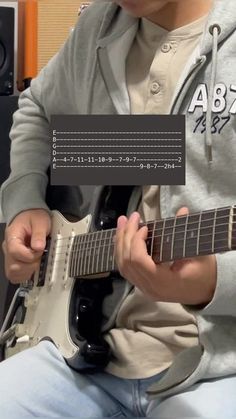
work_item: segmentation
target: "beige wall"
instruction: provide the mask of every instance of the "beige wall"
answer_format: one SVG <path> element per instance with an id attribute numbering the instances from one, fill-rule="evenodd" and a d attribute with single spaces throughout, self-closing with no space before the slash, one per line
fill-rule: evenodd
<path id="1" fill-rule="evenodd" d="M 39 71 L 58 50 L 68 36 L 75 23 L 77 20 L 79 11 L 81 4 L 88 3 L 90 1 L 68 0 L 38 0 L 38 69 Z"/>

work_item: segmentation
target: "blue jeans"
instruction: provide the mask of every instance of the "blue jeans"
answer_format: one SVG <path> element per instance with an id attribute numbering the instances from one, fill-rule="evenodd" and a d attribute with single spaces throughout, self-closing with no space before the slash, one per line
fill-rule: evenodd
<path id="1" fill-rule="evenodd" d="M 49 342 L 44 341 L 34 347 L 8 359 L 0 364 L 0 416 L 4 419 L 22 418 L 26 416 L 53 417 L 74 417 L 84 419 L 91 418 L 118 417 L 141 417 L 170 418 L 198 417 L 225 418 L 236 416 L 236 399 L 235 395 L 236 383 L 236 376 L 221 379 L 208 381 L 195 385 L 187 391 L 171 397 L 149 401 L 145 393 L 146 388 L 152 383 L 160 378 L 162 374 L 146 379 L 139 380 L 133 379 L 121 379 L 106 373 L 102 373 L 91 375 L 85 375 L 79 374 L 68 367 L 55 347 Z"/>

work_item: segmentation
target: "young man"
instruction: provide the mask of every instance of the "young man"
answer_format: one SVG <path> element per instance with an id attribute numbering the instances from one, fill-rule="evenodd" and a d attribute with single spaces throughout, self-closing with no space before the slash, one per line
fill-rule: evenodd
<path id="1" fill-rule="evenodd" d="M 11 133 L 12 143 L 12 174 L 2 187 L 2 207 L 8 223 L 4 245 L 7 275 L 12 282 L 19 282 L 31 276 L 45 247 L 45 239 L 50 230 L 50 214 L 44 201 L 50 155 L 48 123 L 51 114 L 130 114 L 154 114 L 181 113 L 186 114 L 187 152 L 186 186 L 146 186 L 142 188 L 142 198 L 137 211 L 128 220 L 125 216 L 119 217 L 116 241 L 116 257 L 120 271 L 134 286 L 122 304 L 116 318 L 116 325 L 105 335 L 113 356 L 104 373 L 91 375 L 78 373 L 69 368 L 54 345 L 46 341 L 3 362 L 0 366 L 0 405 L 2 417 L 36 416 L 117 417 L 233 417 L 236 413 L 236 406 L 234 393 L 236 366 L 235 284 L 236 268 L 234 252 L 201 257 L 168 265 L 155 265 L 147 254 L 145 240 L 147 233 L 145 227 L 138 230 L 139 216 L 144 220 L 235 204 L 236 170 L 233 156 L 236 151 L 235 136 L 235 62 L 236 44 L 235 40 L 236 18 L 235 0 L 119 0 L 110 2 L 96 1 L 82 16 L 78 26 L 65 46 L 32 83 L 31 88 L 22 94 Z"/>

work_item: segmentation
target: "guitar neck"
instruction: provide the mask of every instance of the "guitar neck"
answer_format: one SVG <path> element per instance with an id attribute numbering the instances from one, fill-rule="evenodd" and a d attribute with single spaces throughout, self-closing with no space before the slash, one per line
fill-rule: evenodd
<path id="1" fill-rule="evenodd" d="M 166 262 L 186 258 L 224 252 L 236 249 L 236 240 L 235 223 L 236 219 L 235 206 L 221 208 L 215 209 L 178 217 L 174 217 L 140 224 L 140 227 L 144 225 L 148 226 L 148 236 L 146 241 L 148 253 L 156 263 Z M 114 255 L 114 238 L 116 233 L 116 229 L 109 229 L 75 236 L 72 248 L 70 260 L 70 277 L 78 277 L 108 272 L 117 270 Z"/>

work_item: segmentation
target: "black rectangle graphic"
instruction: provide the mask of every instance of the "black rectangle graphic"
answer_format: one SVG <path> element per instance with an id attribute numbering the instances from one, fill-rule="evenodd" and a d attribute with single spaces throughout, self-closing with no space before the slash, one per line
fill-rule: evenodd
<path id="1" fill-rule="evenodd" d="M 52 145 L 51 162 L 51 184 L 56 185 L 103 185 L 107 184 L 114 185 L 146 185 L 150 184 L 157 185 L 181 185 L 185 184 L 185 117 L 180 115 L 55 115 L 51 119 Z"/>

